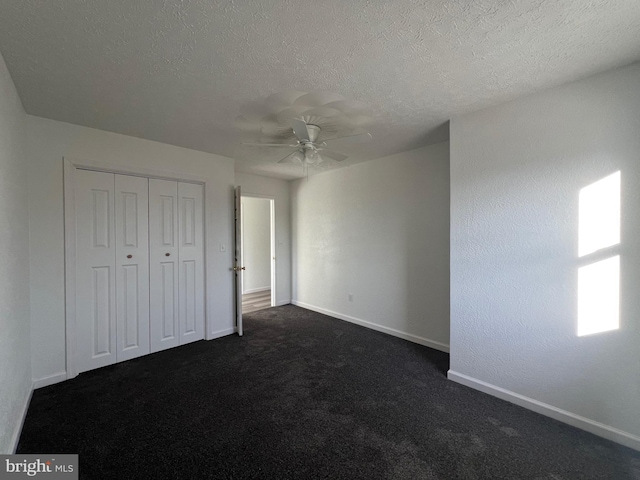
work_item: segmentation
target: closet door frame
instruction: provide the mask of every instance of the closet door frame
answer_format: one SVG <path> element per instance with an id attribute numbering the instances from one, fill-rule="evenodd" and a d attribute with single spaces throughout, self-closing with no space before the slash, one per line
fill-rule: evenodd
<path id="1" fill-rule="evenodd" d="M 66 380 L 78 376 L 76 306 L 76 233 L 75 174 L 78 169 L 118 174 L 199 184 L 203 185 L 203 239 L 204 253 L 203 257 L 204 279 L 204 288 L 205 340 L 210 340 L 217 337 L 209 333 L 212 331 L 212 319 L 209 313 L 212 297 L 207 287 L 207 279 L 208 275 L 207 260 L 211 253 L 207 241 L 207 198 L 211 184 L 207 178 L 147 168 L 140 168 L 119 164 L 111 164 L 63 157 L 64 210 L 65 283 L 65 316 L 66 338 Z"/>

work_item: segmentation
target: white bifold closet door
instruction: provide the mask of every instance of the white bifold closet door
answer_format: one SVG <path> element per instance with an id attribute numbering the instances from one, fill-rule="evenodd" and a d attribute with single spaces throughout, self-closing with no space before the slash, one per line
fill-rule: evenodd
<path id="1" fill-rule="evenodd" d="M 178 210 L 179 236 L 178 240 L 179 250 L 179 331 L 181 344 L 193 342 L 204 338 L 204 256 L 203 207 L 203 189 L 202 185 L 186 183 L 178 183 Z"/>
<path id="2" fill-rule="evenodd" d="M 76 292 L 77 346 L 79 373 L 149 353 L 149 278 L 148 255 L 148 179 L 100 172 L 77 170 L 76 175 L 75 203 L 76 207 Z"/>
<path id="3" fill-rule="evenodd" d="M 123 361 L 149 353 L 149 273 L 148 198 L 148 178 L 120 175 L 115 175 L 115 199 L 116 275 L 117 361 Z"/>
<path id="4" fill-rule="evenodd" d="M 151 351 L 155 352 L 204 338 L 204 277 L 203 254 L 203 191 L 201 185 L 154 179 L 149 179 L 150 272 L 150 325 Z"/>
<path id="5" fill-rule="evenodd" d="M 76 240 L 76 336 L 78 371 L 82 372 L 204 338 L 204 277 L 203 190 L 201 185 L 82 170 L 77 170 L 75 176 Z"/>

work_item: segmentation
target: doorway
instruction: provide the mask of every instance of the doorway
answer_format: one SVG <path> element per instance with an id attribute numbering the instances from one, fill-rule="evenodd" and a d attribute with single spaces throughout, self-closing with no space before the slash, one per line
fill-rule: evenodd
<path id="1" fill-rule="evenodd" d="M 242 273 L 242 313 L 249 313 L 274 306 L 276 297 L 275 290 L 275 238 L 274 199 L 248 195 L 242 195 L 241 200 L 241 245 L 243 265 L 246 269 Z"/>

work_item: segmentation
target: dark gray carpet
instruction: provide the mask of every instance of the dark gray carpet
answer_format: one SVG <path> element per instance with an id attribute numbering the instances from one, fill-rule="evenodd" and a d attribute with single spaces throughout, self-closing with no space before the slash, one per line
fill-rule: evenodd
<path id="1" fill-rule="evenodd" d="M 203 478 L 242 479 L 504 479 L 566 480 L 571 479 L 640 479 L 640 454 L 631 450 L 447 380 L 448 355 L 386 335 L 292 306 L 285 306 L 247 314 L 245 337 L 230 336 L 210 342 L 204 341 L 82 374 L 74 380 L 35 390 L 19 445 L 18 453 L 80 453 L 81 478 L 102 479 Z"/>

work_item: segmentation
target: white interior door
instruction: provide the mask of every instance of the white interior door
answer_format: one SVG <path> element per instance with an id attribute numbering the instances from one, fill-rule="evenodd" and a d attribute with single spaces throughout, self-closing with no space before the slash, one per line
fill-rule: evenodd
<path id="1" fill-rule="evenodd" d="M 78 373 L 115 363 L 117 357 L 116 332 L 116 282 L 115 253 L 116 249 L 114 211 L 114 174 L 77 170 L 75 179 L 76 231 L 76 324 Z"/>
<path id="2" fill-rule="evenodd" d="M 115 229 L 116 247 L 115 251 L 117 323 L 117 362 L 144 355 L 150 353 L 149 338 L 149 272 L 148 199 L 148 178 L 123 175 L 115 175 Z"/>
<path id="3" fill-rule="evenodd" d="M 172 181 L 149 179 L 149 247 L 150 269 L 150 333 L 151 353 L 176 346 L 180 344 L 179 317 L 179 298 L 178 293 L 179 283 L 178 210 L 178 182 Z"/>
<path id="4" fill-rule="evenodd" d="M 243 336 L 242 305 L 242 273 L 244 269 L 242 266 L 242 218 L 241 195 L 241 187 L 237 186 L 235 189 L 234 214 L 235 224 L 235 254 L 233 271 L 235 276 L 236 322 L 237 331 L 239 336 Z"/>
<path id="5" fill-rule="evenodd" d="M 204 277 L 203 190 L 202 185 L 186 183 L 178 183 L 179 275 L 179 323 L 180 345 L 204 338 Z"/>

